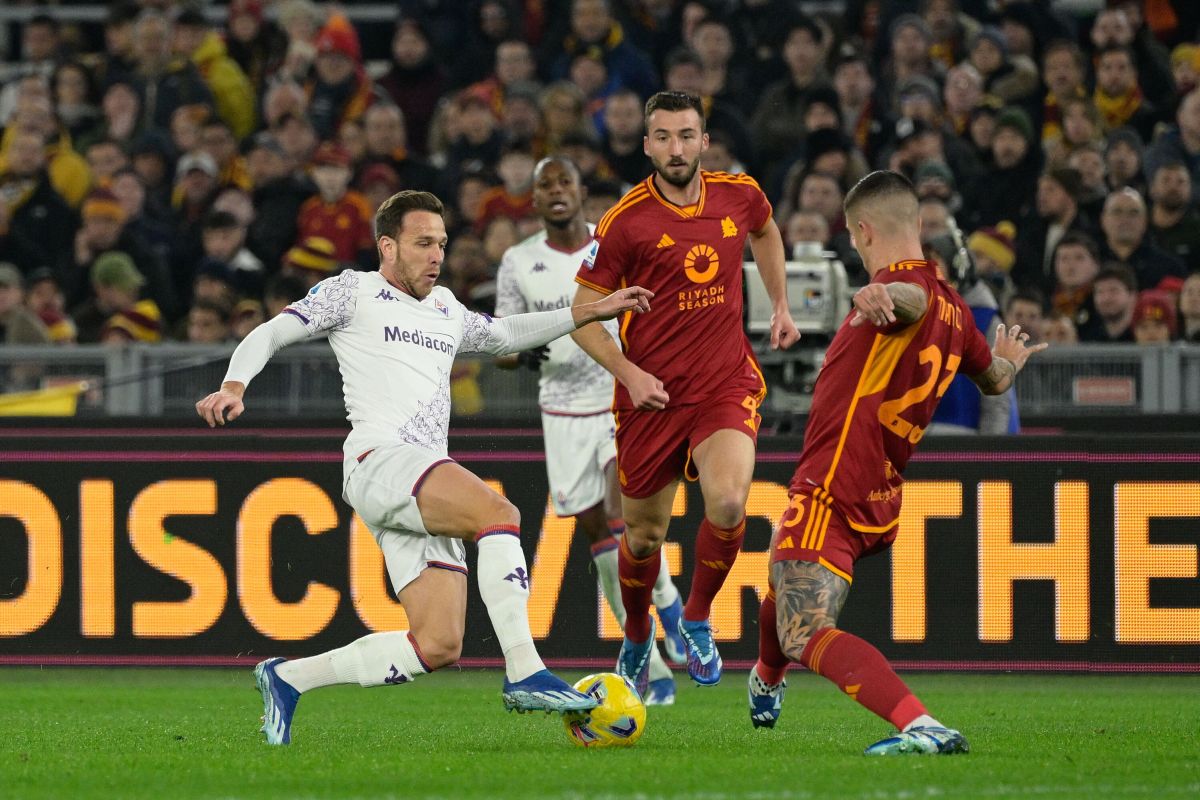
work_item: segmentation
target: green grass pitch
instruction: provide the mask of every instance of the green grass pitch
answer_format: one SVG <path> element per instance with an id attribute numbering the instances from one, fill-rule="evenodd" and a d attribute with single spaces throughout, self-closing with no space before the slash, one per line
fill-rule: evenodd
<path id="1" fill-rule="evenodd" d="M 740 798 L 1021 798 L 1200 797 L 1200 676 L 908 675 L 909 682 L 936 715 L 965 731 L 974 751 L 967 756 L 866 759 L 861 748 L 888 733 L 888 727 L 817 677 L 793 672 L 781 722 L 775 731 L 752 730 L 745 707 L 745 673 L 729 672 L 719 687 L 701 690 L 680 679 L 677 706 L 650 709 L 646 733 L 634 748 L 587 751 L 570 745 L 556 716 L 505 714 L 499 701 L 500 673 L 450 670 L 407 686 L 372 689 L 337 687 L 313 692 L 300 702 L 290 748 L 267 747 L 257 731 L 261 705 L 250 670 L 175 670 L 0 669 L 0 796 L 8 798 L 186 798 L 195 797 L 380 798 Z"/>

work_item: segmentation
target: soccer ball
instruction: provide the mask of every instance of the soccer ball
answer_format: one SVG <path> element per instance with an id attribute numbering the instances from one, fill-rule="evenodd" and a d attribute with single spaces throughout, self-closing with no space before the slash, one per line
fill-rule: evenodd
<path id="1" fill-rule="evenodd" d="M 575 689 L 598 700 L 600 704 L 590 711 L 572 713 L 563 715 L 563 721 L 569 737 L 574 744 L 583 747 L 601 747 L 630 746 L 637 742 L 645 729 L 646 709 L 635 687 L 626 678 L 614 673 L 600 673 L 585 677 L 573 685 Z"/>

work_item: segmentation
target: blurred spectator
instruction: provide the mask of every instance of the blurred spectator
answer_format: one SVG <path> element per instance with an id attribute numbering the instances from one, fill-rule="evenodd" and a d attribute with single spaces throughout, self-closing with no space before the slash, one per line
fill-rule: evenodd
<path id="1" fill-rule="evenodd" d="M 880 40 L 890 42 L 889 56 L 882 65 L 881 80 L 877 81 L 881 97 L 885 100 L 892 98 L 897 87 L 909 78 L 920 75 L 940 82 L 945 70 L 943 64 L 932 57 L 933 34 L 925 20 L 914 13 L 902 13 L 893 20 L 887 33 L 880 36 Z"/>
<path id="2" fill-rule="evenodd" d="M 839 58 L 833 76 L 833 84 L 839 99 L 839 109 L 843 123 L 843 132 L 851 138 L 857 148 L 870 162 L 883 147 L 894 125 L 886 107 L 879 107 L 875 95 L 876 83 L 866 56 L 852 47 L 845 50 Z"/>
<path id="3" fill-rule="evenodd" d="M 131 168 L 125 168 L 114 175 L 109 188 L 125 215 L 127 229 L 132 236 L 140 240 L 164 262 L 169 263 L 175 244 L 175 232 L 168 215 L 161 213 L 162 209 L 147 205 L 148 195 L 141 177 Z"/>
<path id="4" fill-rule="evenodd" d="M 536 81 L 536 63 L 531 49 L 528 43 L 519 39 L 510 39 L 500 43 L 495 50 L 494 65 L 491 75 L 480 81 L 471 85 L 467 90 L 487 98 L 497 118 L 502 116 L 508 93 L 512 86 Z M 601 76 L 600 85 L 603 86 L 607 80 L 603 64 L 599 59 L 598 53 L 584 53 L 578 57 L 592 57 L 598 60 Z"/>
<path id="5" fill-rule="evenodd" d="M 1003 220 L 992 226 L 988 226 L 976 230 L 967 238 L 967 245 L 975 264 L 977 278 L 986 284 L 1001 304 L 1005 303 L 1014 290 L 1011 274 L 1016 261 L 1015 242 L 1016 227 L 1009 220 Z"/>
<path id="6" fill-rule="evenodd" d="M 1130 267 L 1118 263 L 1104 265 L 1093 282 L 1093 303 L 1100 323 L 1080 333 L 1080 340 L 1106 343 L 1117 342 L 1133 342 L 1131 327 L 1134 308 L 1137 298 L 1137 279 Z"/>
<path id="7" fill-rule="evenodd" d="M 187 342 L 197 344 L 218 344 L 230 339 L 230 307 L 222 302 L 210 299 L 200 298 L 195 301 L 188 313 L 187 322 Z"/>
<path id="8" fill-rule="evenodd" d="M 1013 280 L 1016 285 L 1048 289 L 1054 271 L 1054 249 L 1068 232 L 1080 232 L 1094 237 L 1097 233 L 1095 225 L 1079 208 L 1078 198 L 1082 191 L 1081 178 L 1078 172 L 1068 167 L 1050 169 L 1038 179 L 1036 199 L 1036 216 L 1021 227 L 1017 242 L 1017 258 L 1013 272 Z"/>
<path id="9" fill-rule="evenodd" d="M 1061 346 L 1071 346 L 1079 343 L 1080 337 L 1071 318 L 1061 313 L 1053 313 L 1043 322 L 1041 336 L 1042 340 L 1056 347 Z"/>
<path id="10" fill-rule="evenodd" d="M 281 66 L 287 51 L 288 42 L 285 34 L 274 22 L 265 18 L 263 0 L 231 0 L 228 11 L 226 46 L 228 54 L 238 65 L 248 80 L 256 95 L 260 96 L 269 79 Z"/>
<path id="11" fill-rule="evenodd" d="M 74 238 L 74 246 L 68 267 L 63 271 L 68 303 L 74 306 L 84 302 L 91 296 L 93 287 L 91 272 L 99 257 L 111 251 L 120 251 L 131 261 L 140 279 L 139 285 L 145 283 L 148 296 L 169 319 L 174 319 L 179 312 L 176 284 L 164 261 L 129 228 L 125 210 L 110 190 L 98 189 L 91 192 L 81 207 L 82 224 Z M 190 273 L 177 276 L 180 281 L 190 283 Z"/>
<path id="12" fill-rule="evenodd" d="M 248 190 L 252 184 L 244 158 L 240 155 L 238 147 L 238 138 L 228 124 L 223 119 L 210 119 L 202 124 L 199 130 L 198 147 L 212 157 L 218 168 L 218 184 L 222 187 L 235 187 Z"/>
<path id="13" fill-rule="evenodd" d="M 1017 107 L 1008 107 L 1002 111 L 996 120 L 991 152 L 994 165 L 985 181 L 978 181 L 965 189 L 964 198 L 968 225 L 976 228 L 994 224 L 1003 219 L 1019 223 L 1029 218 L 1036 192 L 1042 158 L 1041 148 L 1035 145 L 1032 123 L 1025 111 Z"/>
<path id="14" fill-rule="evenodd" d="M 101 139 L 109 139 L 127 146 L 132 145 L 138 138 L 143 129 L 141 94 L 132 83 L 123 80 L 109 84 L 105 90 L 101 100 L 100 117 L 89 132 L 85 133 L 78 141 L 79 147 L 84 148 L 91 142 Z"/>
<path id="15" fill-rule="evenodd" d="M 455 43 L 462 46 L 458 57 L 453 59 L 454 67 L 451 84 L 452 88 L 461 88 L 484 79 L 494 64 L 496 50 L 502 42 L 515 39 L 524 40 L 520 17 L 514 3 L 504 0 L 481 0 L 469 8 L 470 17 L 465 41 Z M 559 7 L 560 13 L 565 10 Z"/>
<path id="16" fill-rule="evenodd" d="M 1193 89 L 1179 104 L 1176 114 L 1176 124 L 1170 127 L 1159 136 L 1146 155 L 1146 171 L 1152 175 L 1159 165 L 1168 161 L 1180 161 L 1187 166 L 1190 174 L 1192 187 L 1192 202 L 1200 202 L 1200 89 Z"/>
<path id="17" fill-rule="evenodd" d="M 930 55 L 948 69 L 965 60 L 967 45 L 980 30 L 979 22 L 960 12 L 957 0 L 927 0 L 921 4 L 921 16 L 928 27 L 932 41 L 930 48 Z"/>
<path id="18" fill-rule="evenodd" d="M 218 302 L 228 309 L 238 300 L 240 295 L 238 278 L 228 264 L 221 260 L 213 257 L 204 257 L 195 268 L 191 304 L 193 308 L 199 301 Z M 186 328 L 188 323 L 184 323 L 183 328 L 181 339 L 186 336 Z"/>
<path id="19" fill-rule="evenodd" d="M 26 274 L 39 266 L 58 265 L 68 257 L 71 239 L 76 226 L 75 215 L 52 186 L 45 169 L 45 151 L 37 134 L 19 131 L 7 139 L 8 147 L 4 167 L 0 171 L 0 259 L 14 263 Z"/>
<path id="20" fill-rule="evenodd" d="M 104 51 L 99 55 L 94 74 L 96 86 L 110 86 L 119 81 L 132 80 L 136 70 L 136 60 L 134 46 L 134 24 L 140 11 L 139 5 L 131 0 L 122 0 L 110 4 L 104 27 Z"/>
<path id="21" fill-rule="evenodd" d="M 1067 166 L 1080 174 L 1081 191 L 1078 199 L 1080 207 L 1092 220 L 1098 219 L 1108 192 L 1107 181 L 1107 171 L 1102 148 L 1096 144 L 1090 144 L 1074 149 L 1067 158 Z"/>
<path id="22" fill-rule="evenodd" d="M 1200 342 L 1200 271 L 1193 271 L 1185 280 L 1179 298 L 1179 309 L 1182 329 L 1181 334 L 1183 339 L 1189 342 Z"/>
<path id="23" fill-rule="evenodd" d="M 106 139 L 101 139 L 91 143 L 84 151 L 84 157 L 87 162 L 94 181 L 98 185 L 111 185 L 112 179 L 116 173 L 130 165 L 129 159 L 119 143 Z"/>
<path id="24" fill-rule="evenodd" d="M 388 72 L 378 81 L 378 85 L 402 111 L 406 129 L 406 141 L 417 155 L 427 155 L 427 136 L 437 105 L 446 88 L 446 76 L 442 65 L 437 62 L 429 33 L 419 19 L 413 16 L 404 16 L 397 22 L 391 45 L 392 65 Z"/>
<path id="25" fill-rule="evenodd" d="M 493 313 L 495 300 L 495 271 L 490 268 L 483 244 L 477 236 L 464 233 L 451 240 L 438 282 L 449 287 L 460 301 L 473 310 L 484 313 Z"/>
<path id="26" fill-rule="evenodd" d="M 963 63 L 951 68 L 947 74 L 943 94 L 946 122 L 950 129 L 959 136 L 966 134 L 971 113 L 983 99 L 983 80 L 978 70 L 969 63 Z"/>
<path id="27" fill-rule="evenodd" d="M 350 155 L 352 165 L 359 165 L 365 156 L 366 152 L 366 142 L 363 122 L 359 120 L 346 120 L 340 126 L 334 140 L 348 151 Z"/>
<path id="28" fill-rule="evenodd" d="M 365 155 L 359 171 L 360 177 L 366 168 L 374 164 L 382 164 L 392 168 L 399 181 L 399 189 L 433 191 L 437 180 L 436 172 L 408 150 L 403 115 L 399 107 L 386 103 L 377 103 L 368 109 L 364 117 Z"/>
<path id="29" fill-rule="evenodd" d="M 297 223 L 297 238 L 302 240 L 312 237 L 320 237 L 333 242 L 335 259 L 342 264 L 362 263 L 366 265 L 374 258 L 375 250 L 372 222 L 365 197 L 357 191 L 349 189 L 351 173 L 348 153 L 341 146 L 331 142 L 325 142 L 316 151 L 312 160 L 312 177 L 319 192 L 300 207 Z"/>
<path id="30" fill-rule="evenodd" d="M 197 105 L 213 106 L 212 93 L 194 65 L 186 58 L 174 58 L 171 53 L 172 31 L 170 22 L 159 11 L 147 9 L 140 14 L 134 26 L 134 54 L 136 61 L 136 74 L 143 88 L 142 120 L 145 126 L 169 129 L 174 112 L 182 106 Z"/>
<path id="31" fill-rule="evenodd" d="M 504 136 L 498 128 L 496 117 L 486 99 L 472 93 L 462 93 L 458 99 L 457 128 L 449 144 L 443 178 L 450 185 L 457 182 L 464 169 L 476 169 L 488 167 L 497 163 L 504 146 Z M 547 93 L 554 89 L 561 97 L 563 87 L 570 87 L 574 95 L 578 115 L 583 113 L 583 99 L 578 89 L 571 84 L 555 84 L 547 89 Z M 559 138 L 566 131 L 559 131 L 552 141 L 557 145 Z M 552 116 L 547 112 L 548 122 Z"/>
<path id="32" fill-rule="evenodd" d="M 1010 57 L 1006 40 L 999 28 L 985 25 L 970 43 L 969 62 L 978 71 L 983 79 L 984 93 L 1007 105 L 1025 104 L 1036 92 L 1039 86 L 1038 72 L 1033 62 L 1026 56 Z"/>
<path id="33" fill-rule="evenodd" d="M 262 114 L 264 126 L 271 130 L 277 130 L 284 120 L 293 116 L 303 117 L 307 114 L 308 104 L 308 97 L 301 85 L 295 81 L 278 78 L 268 85 L 263 102 Z"/>
<path id="34" fill-rule="evenodd" d="M 212 29 L 201 10 L 184 9 L 176 18 L 173 33 L 172 51 L 174 56 L 192 61 L 213 96 L 217 113 L 239 139 L 248 135 L 256 128 L 257 120 L 255 89 L 237 62 L 228 54 L 225 42 L 217 32 Z"/>
<path id="35" fill-rule="evenodd" d="M 926 242 L 938 236 L 950 234 L 950 227 L 949 223 L 951 215 L 946 202 L 938 196 L 928 196 L 921 199 L 919 204 L 920 236 L 922 242 Z"/>
<path id="36" fill-rule="evenodd" d="M 1145 193 L 1145 183 L 1142 167 L 1144 151 L 1143 143 L 1137 132 L 1130 128 L 1120 128 L 1110 132 L 1107 136 L 1105 154 L 1106 182 L 1109 192 L 1124 187 L 1131 187 L 1141 194 Z"/>
<path id="37" fill-rule="evenodd" d="M 1089 34 L 1096 53 L 1114 47 L 1131 48 L 1135 62 L 1143 74 L 1142 85 L 1149 100 L 1157 105 L 1165 103 L 1173 91 L 1168 55 L 1164 47 L 1156 42 L 1144 24 L 1144 18 L 1138 0 L 1123 0 L 1108 3 L 1109 7 L 1100 11 L 1093 23 Z"/>
<path id="38" fill-rule="evenodd" d="M 326 14 L 311 0 L 287 0 L 279 4 L 278 13 L 279 24 L 288 41 L 284 62 L 277 75 L 282 79 L 291 80 L 301 80 L 307 76 L 311 69 L 316 56 L 316 42 L 326 20 Z"/>
<path id="39" fill-rule="evenodd" d="M 813 20 L 807 17 L 799 17 L 791 25 L 784 39 L 782 54 L 790 76 L 769 86 L 761 93 L 750 125 L 757 147 L 757 155 L 766 163 L 772 163 L 786 156 L 793 148 L 798 137 L 804 134 L 803 117 L 809 94 L 815 88 L 829 85 L 829 79 L 823 64 L 824 50 L 823 31 Z"/>
<path id="40" fill-rule="evenodd" d="M 361 118 L 372 98 L 370 81 L 361 64 L 361 53 L 357 35 L 349 21 L 342 15 L 336 14 L 329 19 L 316 42 L 316 55 L 314 74 L 306 83 L 308 98 L 308 115 L 319 140 L 331 139 L 345 120 Z"/>
<path id="41" fill-rule="evenodd" d="M 598 223 L 605 213 L 619 201 L 624 193 L 620 184 L 614 180 L 594 180 L 585 183 L 586 191 L 583 202 L 583 213 L 586 221 L 594 225 Z"/>
<path id="42" fill-rule="evenodd" d="M 15 265 L 7 262 L 0 262 L 0 342 L 9 345 L 45 344 L 50 342 L 51 338 L 42 320 L 25 305 L 22 273 Z"/>
<path id="43" fill-rule="evenodd" d="M 68 61 L 59 65 L 54 73 L 51 81 L 55 111 L 60 121 L 73 142 L 78 142 L 81 136 L 93 129 L 100 119 L 97 96 L 91 73 L 83 63 L 76 61 Z"/>
<path id="44" fill-rule="evenodd" d="M 1063 112 L 1066 101 L 1076 99 L 1091 99 L 1086 95 L 1085 82 L 1087 74 L 1086 56 L 1076 43 L 1066 40 L 1057 40 L 1046 47 L 1042 57 L 1042 78 L 1046 91 L 1042 104 L 1042 143 L 1051 147 L 1063 137 Z"/>
<path id="45" fill-rule="evenodd" d="M 497 216 L 491 220 L 484 231 L 482 240 L 485 258 L 493 271 L 497 269 L 505 251 L 519 242 L 521 238 L 518 232 L 516 221 L 510 217 L 504 216 Z"/>
<path id="46" fill-rule="evenodd" d="M 1165 344 L 1176 338 L 1177 328 L 1176 309 L 1169 299 L 1161 293 L 1153 290 L 1149 290 L 1141 293 L 1134 309 L 1131 325 L 1135 342 L 1139 344 Z"/>
<path id="47" fill-rule="evenodd" d="M 374 214 L 383 203 L 394 194 L 402 189 L 400 180 L 393 168 L 384 163 L 376 163 L 365 166 L 355 184 L 356 188 L 361 192 L 366 199 L 370 219 L 374 219 Z"/>
<path id="48" fill-rule="evenodd" d="M 87 271 L 92 293 L 90 297 L 72 309 L 70 313 L 77 325 L 79 343 L 94 343 L 101 340 L 103 327 L 113 314 L 133 308 L 138 303 L 147 281 L 128 254 L 120 251 L 110 251 L 99 256 Z M 143 311 L 154 306 L 156 319 L 161 323 L 161 314 L 153 300 L 147 299 Z"/>
<path id="49" fill-rule="evenodd" d="M 532 184 L 534 161 L 532 154 L 521 146 L 508 146 L 501 156 L 496 169 L 503 184 L 488 190 L 482 198 L 479 215 L 474 224 L 476 234 L 482 235 L 495 218 L 504 217 L 514 221 L 533 214 Z"/>
<path id="50" fill-rule="evenodd" d="M 723 131 L 715 131 L 710 134 L 709 145 L 708 149 L 702 152 L 700 166 L 704 170 L 734 174 L 747 172 L 747 167 L 739 160 L 732 138 Z"/>
<path id="51" fill-rule="evenodd" d="M 334 243 L 328 239 L 317 236 L 308 236 L 286 252 L 283 259 L 282 269 L 283 275 L 297 278 L 304 288 L 300 295 L 291 297 L 287 302 L 293 302 L 322 280 L 337 274 L 339 266 Z"/>
<path id="52" fill-rule="evenodd" d="M 570 32 L 557 43 L 546 42 L 551 47 L 558 46 L 562 50 L 553 61 L 549 72 L 556 79 L 564 79 L 568 74 L 570 65 L 576 56 L 588 52 L 598 53 L 614 85 L 632 89 L 646 99 L 659 88 L 659 82 L 653 66 L 647 56 L 627 39 L 623 27 L 612 17 L 607 0 L 571 0 Z"/>
<path id="53" fill-rule="evenodd" d="M 549 85 L 543 91 L 540 98 L 540 104 L 544 122 L 545 146 L 547 152 L 556 152 L 564 136 L 580 130 L 591 131 L 593 127 L 592 122 L 586 110 L 586 100 L 580 88 L 569 82 L 561 81 Z"/>
<path id="54" fill-rule="evenodd" d="M 18 135 L 35 136 L 45 152 L 43 162 L 52 186 L 72 208 L 77 207 L 91 185 L 91 177 L 86 161 L 74 150 L 69 136 L 60 126 L 53 113 L 51 102 L 46 96 L 21 96 L 0 142 L 0 173 L 4 172 L 9 163 L 16 160 L 8 153 L 13 141 Z M 28 168 L 17 165 L 12 165 L 20 171 Z"/>
<path id="55" fill-rule="evenodd" d="M 307 178 L 289 168 L 289 162 L 284 150 L 272 134 L 263 131 L 252 138 L 247 155 L 247 168 L 253 184 L 252 196 L 257 215 L 248 232 L 247 246 L 262 261 L 270 272 L 278 269 L 285 251 L 296 241 L 298 227 L 297 218 L 301 207 L 316 189 Z"/>
<path id="56" fill-rule="evenodd" d="M 698 21 L 686 43 L 697 55 L 703 67 L 702 96 L 710 97 L 726 106 L 737 108 L 744 117 L 753 112 L 753 99 L 755 92 L 749 83 L 746 68 L 734 61 L 735 43 L 731 30 L 725 20 L 712 14 Z"/>
<path id="57" fill-rule="evenodd" d="M 582 130 L 569 133 L 563 137 L 556 152 L 572 160 L 577 166 L 583 181 L 612 179 L 614 175 L 602 156 L 601 144 L 594 133 Z"/>
<path id="58" fill-rule="evenodd" d="M 270 131 L 271 135 L 279 144 L 284 154 L 288 170 L 303 170 L 309 165 L 311 158 L 319 143 L 312 122 L 303 114 L 285 114 Z"/>
<path id="59" fill-rule="evenodd" d="M 293 302 L 303 297 L 310 287 L 305 279 L 295 274 L 290 274 L 281 272 L 269 279 L 264 290 L 264 299 L 265 315 L 267 319 L 272 319 L 280 313 Z M 329 272 L 323 272 L 317 280 L 327 276 Z M 318 260 L 321 254 L 317 254 Z"/>
<path id="60" fill-rule="evenodd" d="M 1029 333 L 1031 344 L 1036 344 L 1043 341 L 1044 315 L 1044 299 L 1041 293 L 1035 289 L 1019 289 L 1010 296 L 1004 310 L 1004 320 L 1008 326 L 1019 325 L 1024 333 Z"/>
<path id="61" fill-rule="evenodd" d="M 815 244 L 819 245 L 821 250 L 828 249 L 830 237 L 829 232 L 829 225 L 824 216 L 814 211 L 796 211 L 789 216 L 782 231 L 786 253 L 789 258 L 796 258 L 808 245 Z"/>
<path id="62" fill-rule="evenodd" d="M 230 332 L 233 339 L 240 342 L 259 325 L 266 321 L 263 303 L 256 300 L 241 300 L 233 309 L 231 315 Z"/>
<path id="63" fill-rule="evenodd" d="M 1190 269 L 1200 268 L 1200 212 L 1191 201 L 1192 191 L 1190 174 L 1186 165 L 1179 161 L 1168 161 L 1161 164 L 1151 178 L 1149 197 L 1152 202 L 1150 212 L 1150 224 L 1151 232 L 1156 243 Z"/>
<path id="64" fill-rule="evenodd" d="M 508 141 L 520 141 L 529 142 L 534 152 L 540 155 L 545 153 L 542 116 L 540 104 L 540 89 L 536 83 L 529 82 L 511 85 L 506 95 L 501 126 L 503 134 Z"/>
<path id="65" fill-rule="evenodd" d="M 52 16 L 42 13 L 31 17 L 21 28 L 20 55 L 16 75 L 0 92 L 0 122 L 7 123 L 16 106 L 21 80 L 31 75 L 45 80 L 51 77 L 61 55 L 61 28 L 59 22 Z"/>
<path id="66" fill-rule="evenodd" d="M 644 179 L 652 170 L 643 148 L 643 105 L 638 95 L 632 89 L 621 89 L 613 92 L 606 100 L 603 117 L 605 133 L 603 152 L 604 158 L 617 177 L 627 184 L 635 184 Z"/>
<path id="67" fill-rule="evenodd" d="M 1123 47 L 1110 47 L 1099 52 L 1096 59 L 1096 86 L 1092 100 L 1100 113 L 1106 132 L 1128 126 L 1137 131 L 1143 141 L 1150 141 L 1158 116 L 1158 110 L 1144 95 L 1138 83 L 1138 70 L 1132 51 Z"/>
<path id="68" fill-rule="evenodd" d="M 1127 187 L 1111 193 L 1106 200 L 1101 218 L 1101 225 L 1104 235 L 1102 254 L 1106 262 L 1110 260 L 1129 266 L 1133 271 L 1140 286 L 1156 286 L 1165 276 L 1172 275 L 1183 277 L 1186 273 L 1183 264 L 1151 242 L 1147 235 L 1148 221 L 1145 203 L 1141 195 L 1133 189 Z"/>
<path id="69" fill-rule="evenodd" d="M 113 346 L 122 346 L 135 343 L 152 344 L 162 340 L 162 320 L 158 309 L 149 299 L 135 303 L 132 307 L 116 312 L 106 321 L 100 331 L 99 340 L 102 344 Z"/>
<path id="70" fill-rule="evenodd" d="M 258 295 L 265 280 L 264 264 L 245 247 L 247 227 L 231 213 L 224 211 L 211 211 L 203 223 L 203 250 L 205 257 L 216 260 L 228 266 L 232 273 L 232 283 L 244 293 Z"/>
<path id="71" fill-rule="evenodd" d="M 1051 299 L 1051 310 L 1071 317 L 1078 331 L 1082 333 L 1100 324 L 1095 309 L 1092 295 L 1094 282 L 1100 270 L 1099 248 L 1093 240 L 1084 234 L 1072 232 L 1065 235 L 1052 252 L 1054 284 Z"/>
<path id="72" fill-rule="evenodd" d="M 914 174 L 914 185 L 919 200 L 934 198 L 941 200 L 952 214 L 961 210 L 962 200 L 961 196 L 958 192 L 953 172 L 946 163 L 938 161 L 926 161 L 917 167 Z"/>

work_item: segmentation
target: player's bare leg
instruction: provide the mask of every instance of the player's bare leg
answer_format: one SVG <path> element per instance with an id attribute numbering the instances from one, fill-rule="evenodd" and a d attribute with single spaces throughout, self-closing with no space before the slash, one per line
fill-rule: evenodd
<path id="1" fill-rule="evenodd" d="M 520 516 L 516 508 L 472 473 L 454 462 L 444 462 L 432 468 L 421 485 L 416 498 L 426 529 L 432 534 L 474 540 L 478 546 L 477 577 L 481 596 L 486 606 L 506 662 L 506 677 L 503 694 L 505 706 L 509 709 L 559 711 L 586 710 L 595 706 L 595 700 L 576 691 L 547 670 L 535 648 L 528 622 L 529 573 L 519 537 Z"/>
<path id="2" fill-rule="evenodd" d="M 889 755 L 910 753 L 949 754 L 969 751 L 967 743 L 960 733 L 945 727 L 928 715 L 924 707 L 892 669 L 882 654 L 866 641 L 835 626 L 849 590 L 850 582 L 819 564 L 800 561 L 778 561 L 771 566 L 771 578 L 777 597 L 777 633 L 783 654 L 833 682 L 848 695 L 872 712 L 896 726 L 901 732 L 869 747 L 865 752 L 870 755 Z"/>
<path id="3" fill-rule="evenodd" d="M 408 615 L 410 629 L 369 634 L 343 647 L 314 656 L 295 660 L 269 659 L 256 667 L 256 678 L 264 700 L 264 731 L 270 744 L 289 744 L 292 718 L 300 695 L 313 689 L 331 685 L 356 683 L 365 687 L 407 684 L 418 676 L 458 661 L 461 650 L 467 600 L 465 574 L 429 567 L 400 591 L 399 598 Z"/>
<path id="4" fill-rule="evenodd" d="M 721 678 L 722 662 L 713 637 L 709 618 L 713 599 L 724 583 L 740 551 L 745 531 L 745 506 L 753 473 L 755 454 L 754 441 L 744 433 L 729 428 L 714 432 L 694 448 L 691 458 L 697 472 L 704 501 L 705 516 L 696 537 L 694 573 L 687 602 L 684 607 L 680 630 L 687 645 L 689 675 L 700 685 L 715 685 Z"/>
<path id="5" fill-rule="evenodd" d="M 665 539 L 676 489 L 677 481 L 672 482 L 647 498 L 622 497 L 626 529 L 618 551 L 618 562 L 622 601 L 626 614 L 624 625 L 625 638 L 618 659 L 618 672 L 633 682 L 641 695 L 646 696 L 649 680 L 649 665 L 654 644 L 655 623 L 649 613 L 654 588 L 661 570 L 661 546 Z"/>

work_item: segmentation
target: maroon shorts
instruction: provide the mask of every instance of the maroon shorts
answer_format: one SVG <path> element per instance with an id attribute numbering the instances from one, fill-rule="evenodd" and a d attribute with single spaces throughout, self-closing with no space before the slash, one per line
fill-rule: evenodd
<path id="1" fill-rule="evenodd" d="M 771 564 L 782 561 L 801 561 L 818 563 L 852 582 L 854 565 L 857 560 L 887 549 L 897 537 L 898 525 L 882 533 L 862 533 L 851 528 L 842 514 L 832 506 L 832 498 L 822 487 L 813 487 L 812 493 L 800 492 L 791 495 L 791 502 L 771 542 Z"/>
<path id="2" fill-rule="evenodd" d="M 615 413 L 618 475 L 623 495 L 633 498 L 646 498 L 658 492 L 682 475 L 689 480 L 697 480 L 698 476 L 691 461 L 692 450 L 717 430 L 730 429 L 741 431 L 756 443 L 761 415 L 757 412 L 764 393 L 749 393 L 742 388 L 719 396 L 701 405 L 690 405 L 656 411 L 622 410 Z"/>

